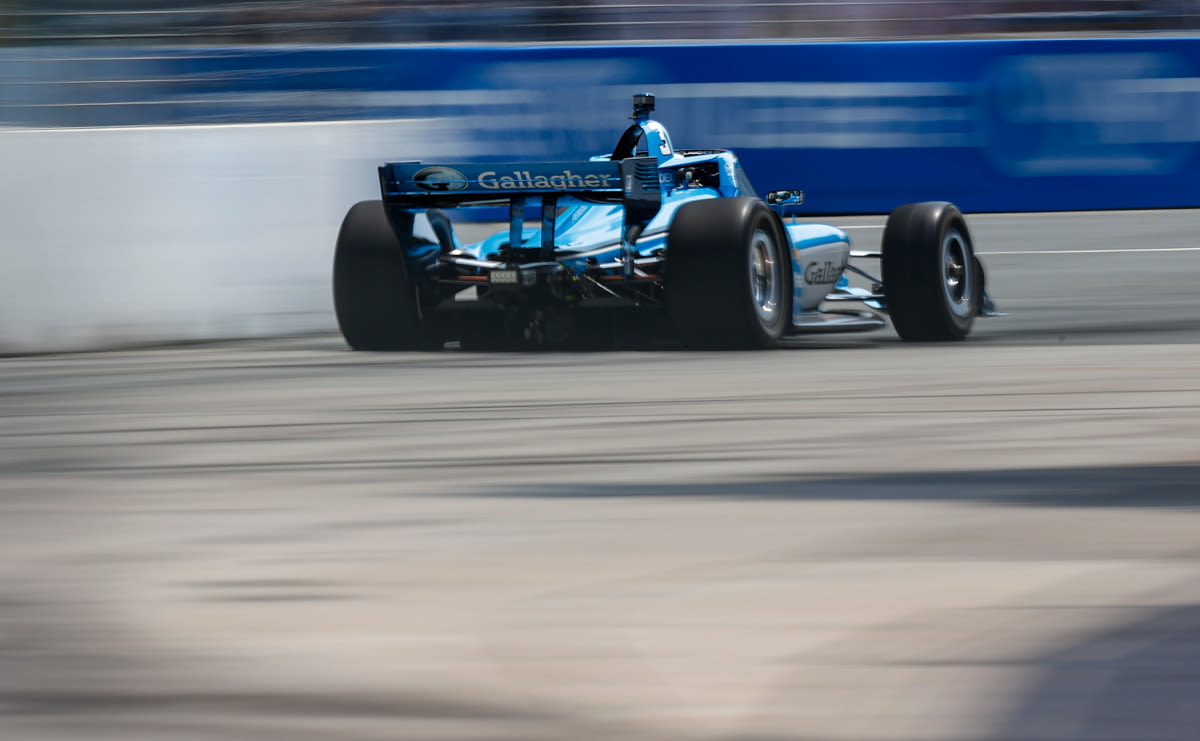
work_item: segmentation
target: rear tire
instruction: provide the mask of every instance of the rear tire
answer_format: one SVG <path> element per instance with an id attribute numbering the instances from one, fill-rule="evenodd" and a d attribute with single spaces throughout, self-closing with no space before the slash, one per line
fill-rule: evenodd
<path id="1" fill-rule="evenodd" d="M 685 204 L 677 210 L 669 231 L 665 280 L 665 298 L 674 327 L 686 347 L 708 349 L 758 349 L 774 347 L 789 326 L 791 299 L 791 264 L 783 229 L 776 215 L 756 197 L 706 199 Z"/>
<path id="2" fill-rule="evenodd" d="M 417 286 L 410 280 L 402 243 L 389 224 L 382 201 L 362 201 L 353 206 L 344 219 L 337 239 L 333 272 L 333 296 L 338 325 L 345 340 L 354 350 L 383 351 L 434 349 L 436 345 L 430 324 L 422 315 Z M 409 236 L 414 243 L 425 241 Z"/>
<path id="3" fill-rule="evenodd" d="M 970 333 L 983 293 L 983 278 L 964 217 L 953 204 L 944 202 L 925 202 L 902 206 L 891 213 L 886 222 L 882 250 L 882 275 L 888 313 L 899 336 L 906 341 L 960 341 Z"/>

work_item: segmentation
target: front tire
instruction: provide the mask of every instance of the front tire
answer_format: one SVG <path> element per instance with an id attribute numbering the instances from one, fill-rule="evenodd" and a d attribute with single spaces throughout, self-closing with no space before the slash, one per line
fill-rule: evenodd
<path id="1" fill-rule="evenodd" d="M 353 206 L 344 219 L 337 239 L 333 272 L 333 296 L 338 325 L 345 340 L 354 350 L 383 351 L 432 349 L 435 345 L 430 324 L 422 316 L 417 287 L 410 279 L 402 243 L 389 223 L 382 201 L 362 201 Z"/>
<path id="2" fill-rule="evenodd" d="M 776 215 L 755 197 L 705 199 L 682 205 L 676 213 L 669 231 L 664 295 L 674 326 L 684 344 L 690 348 L 717 349 L 757 349 L 775 347 L 789 325 L 791 298 L 791 264 L 783 229 Z"/>
<path id="3" fill-rule="evenodd" d="M 888 313 L 899 336 L 906 341 L 952 341 L 964 339 L 970 333 L 983 293 L 983 277 L 964 217 L 953 204 L 944 202 L 925 202 L 902 206 L 889 214 L 884 231 L 881 269 Z"/>

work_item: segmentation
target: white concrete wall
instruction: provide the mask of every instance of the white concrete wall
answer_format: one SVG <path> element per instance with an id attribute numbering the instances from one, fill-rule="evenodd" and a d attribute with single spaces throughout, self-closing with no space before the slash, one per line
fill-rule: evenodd
<path id="1" fill-rule="evenodd" d="M 83 350 L 147 342 L 265 336 L 335 329 L 330 280 L 335 237 L 344 214 L 355 201 L 378 197 L 377 166 L 385 161 L 445 156 L 452 147 L 428 121 L 365 122 L 67 130 L 0 130 L 0 353 Z"/>

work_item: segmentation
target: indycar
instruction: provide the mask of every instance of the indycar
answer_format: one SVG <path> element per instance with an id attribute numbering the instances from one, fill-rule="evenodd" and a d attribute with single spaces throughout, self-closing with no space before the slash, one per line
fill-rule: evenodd
<path id="1" fill-rule="evenodd" d="M 436 349 L 456 341 L 464 348 L 529 347 L 589 347 L 633 335 L 673 339 L 692 349 L 754 349 L 775 347 L 785 337 L 814 333 L 876 330 L 890 322 L 902 340 L 930 342 L 964 340 L 977 317 L 999 315 L 985 289 L 985 275 L 962 213 L 949 201 L 902 205 L 887 216 L 880 251 L 853 250 L 850 235 L 835 226 L 795 221 L 804 196 L 800 189 L 772 191 L 760 198 L 731 150 L 675 148 L 664 125 L 652 119 L 654 95 L 634 94 L 632 120 L 610 152 L 577 162 L 431 164 L 406 161 L 379 166 L 380 199 L 356 203 L 347 213 L 337 237 L 333 268 L 333 296 L 339 329 L 351 349 L 373 351 Z M 478 242 L 463 243 L 447 214 L 478 206 L 508 213 L 508 227 Z M 860 267 L 863 261 L 877 261 L 879 275 Z"/>

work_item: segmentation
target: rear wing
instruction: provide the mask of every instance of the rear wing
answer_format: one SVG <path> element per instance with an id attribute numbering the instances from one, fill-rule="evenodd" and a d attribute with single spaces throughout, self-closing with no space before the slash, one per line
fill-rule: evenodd
<path id="1" fill-rule="evenodd" d="M 620 202 L 623 198 L 622 162 L 618 161 L 554 163 L 425 164 L 418 162 L 389 163 L 380 168 L 381 191 L 384 198 L 395 205 L 422 208 L 474 205 L 511 201 L 515 197 L 558 196 L 578 196 L 588 200 Z M 653 178 L 657 185 L 657 170 Z"/>
<path id="2" fill-rule="evenodd" d="M 511 244 L 517 244 L 523 228 L 525 204 L 530 200 L 540 201 L 542 208 L 542 249 L 548 256 L 554 249 L 554 212 L 559 198 L 567 197 L 589 202 L 620 204 L 625 208 L 622 241 L 631 256 L 633 243 L 661 207 L 662 195 L 657 159 L 653 157 L 631 157 L 626 159 L 559 163 L 502 163 L 426 164 L 418 162 L 396 162 L 379 167 L 380 188 L 385 205 L 407 211 L 503 204 L 509 205 Z M 631 257 L 627 265 L 632 273 Z"/>

